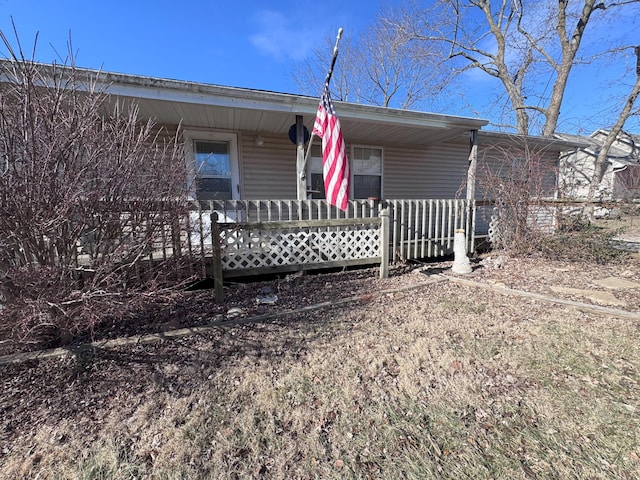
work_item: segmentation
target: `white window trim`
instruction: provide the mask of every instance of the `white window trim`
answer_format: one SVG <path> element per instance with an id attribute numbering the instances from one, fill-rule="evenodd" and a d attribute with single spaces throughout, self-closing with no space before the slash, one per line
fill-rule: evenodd
<path id="1" fill-rule="evenodd" d="M 238 134 L 233 132 L 227 132 L 196 130 L 184 130 L 186 158 L 189 175 L 188 181 L 189 189 L 189 196 L 193 199 L 197 199 L 196 190 L 196 169 L 194 147 L 196 141 L 220 141 L 229 142 L 230 151 L 232 194 L 232 200 L 240 200 L 242 188 L 240 181 L 239 156 L 238 149 Z"/>
<path id="2" fill-rule="evenodd" d="M 377 145 L 353 144 L 355 145 L 351 145 L 350 152 L 351 154 L 349 159 L 350 165 L 350 181 L 352 186 L 355 184 L 354 177 L 356 175 L 354 166 L 355 158 L 355 148 L 368 148 L 373 149 L 380 150 L 381 154 L 380 189 L 380 199 L 384 198 L 384 162 L 385 156 L 384 147 Z M 355 199 L 354 194 L 354 190 L 355 189 L 351 188 L 350 196 L 352 200 Z"/>

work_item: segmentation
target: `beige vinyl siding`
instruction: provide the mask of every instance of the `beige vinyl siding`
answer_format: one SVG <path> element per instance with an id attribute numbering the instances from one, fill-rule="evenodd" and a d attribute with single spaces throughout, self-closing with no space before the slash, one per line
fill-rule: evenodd
<path id="1" fill-rule="evenodd" d="M 503 150 L 491 147 L 485 148 L 480 147 L 476 186 L 476 198 L 490 197 L 492 195 L 485 195 L 483 189 L 486 183 L 487 171 L 490 171 L 493 175 L 509 177 L 520 170 L 513 170 L 512 162 L 516 159 L 523 159 L 528 154 L 520 150 L 511 149 L 509 150 Z M 550 150 L 542 152 L 529 151 L 529 155 L 534 156 L 539 163 L 540 172 L 539 173 L 542 177 L 541 190 L 532 191 L 531 194 L 535 195 L 539 195 L 546 198 L 555 196 L 558 182 L 557 178 L 559 158 L 559 152 Z M 531 186 L 537 186 L 535 179 L 522 179 L 529 181 Z M 534 171 L 533 175 L 538 175 Z"/>
<path id="2" fill-rule="evenodd" d="M 426 149 L 380 145 L 383 150 L 383 198 L 388 199 L 419 199 L 454 198 L 466 179 L 469 149 L 468 145 L 446 144 L 434 146 Z M 260 148 L 254 142 L 259 133 L 243 132 L 240 151 L 240 167 L 243 186 L 243 199 L 296 199 L 296 148 L 287 137 L 262 135 L 264 142 Z M 352 144 L 347 144 L 347 151 L 350 155 Z"/>
<path id="3" fill-rule="evenodd" d="M 241 135 L 240 160 L 241 182 L 243 186 L 242 199 L 257 200 L 296 199 L 296 147 L 286 135 L 272 136 L 262 134 L 264 142 L 262 146 L 257 146 L 255 141 L 259 133 L 245 132 Z"/>
<path id="4" fill-rule="evenodd" d="M 388 199 L 396 199 L 455 198 L 456 193 L 466 178 L 469 150 L 467 145 L 445 144 L 424 149 L 401 147 L 387 147 L 380 145 L 383 150 L 383 198 Z M 240 166 L 244 199 L 296 199 L 296 148 L 287 137 L 262 135 L 264 142 L 260 148 L 254 142 L 259 133 L 243 132 L 240 151 Z M 347 153 L 351 154 L 353 144 L 347 144 Z"/>
<path id="5" fill-rule="evenodd" d="M 388 199 L 453 199 L 466 179 L 469 150 L 469 145 L 445 144 L 422 149 L 399 147 L 385 147 L 384 152 L 384 161 L 383 198 Z"/>
<path id="6" fill-rule="evenodd" d="M 520 149 L 489 146 L 485 147 L 481 146 L 479 153 L 476 186 L 476 198 L 492 201 L 495 196 L 495 191 L 487 191 L 487 171 L 491 172 L 492 175 L 508 177 L 514 175 L 512 164 L 513 159 L 520 159 L 525 157 L 527 153 Z M 532 150 L 528 153 L 537 157 L 540 162 L 542 179 L 541 189 L 536 187 L 536 182 L 532 179 L 523 179 L 531 182 L 532 195 L 547 198 L 554 197 L 556 192 L 559 152 L 551 150 L 545 151 L 538 151 Z M 553 216 L 554 208 L 538 207 L 532 207 L 530 220 L 545 230 L 553 227 Z M 491 217 L 494 212 L 491 204 L 477 206 L 476 221 L 476 234 L 482 234 L 488 232 Z M 510 180 L 507 180 L 506 186 Z"/>

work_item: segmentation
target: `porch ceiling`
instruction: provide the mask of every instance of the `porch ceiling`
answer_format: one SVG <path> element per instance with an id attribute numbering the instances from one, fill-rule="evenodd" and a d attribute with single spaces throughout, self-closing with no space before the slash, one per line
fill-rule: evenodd
<path id="1" fill-rule="evenodd" d="M 311 131 L 315 119 L 317 104 L 310 108 L 300 108 L 295 111 L 274 111 L 210 105 L 137 98 L 141 115 L 146 118 L 152 118 L 159 123 L 174 125 L 180 124 L 184 127 L 206 128 L 280 134 L 287 135 L 290 128 L 296 122 L 296 115 L 302 115 L 305 126 Z M 375 119 L 361 118 L 336 104 L 336 109 L 340 118 L 344 136 L 347 141 L 354 141 L 372 144 L 425 146 L 430 144 L 457 139 L 468 139 L 468 130 L 479 127 L 475 125 L 456 125 L 446 122 L 435 122 L 417 124 L 397 118 L 388 119 L 382 118 Z"/>
<path id="2" fill-rule="evenodd" d="M 302 115 L 305 126 L 311 131 L 317 110 L 318 98 L 303 96 L 177 81 L 108 73 L 104 75 L 105 86 L 114 99 L 124 100 L 136 99 L 142 116 L 155 119 L 159 123 L 174 125 L 181 124 L 185 127 L 219 129 L 280 134 L 287 134 L 297 115 Z M 487 124 L 486 120 L 421 112 L 401 110 L 339 102 L 334 102 L 347 141 L 392 145 L 424 145 L 456 139 L 465 140 L 469 130 L 478 129 Z"/>

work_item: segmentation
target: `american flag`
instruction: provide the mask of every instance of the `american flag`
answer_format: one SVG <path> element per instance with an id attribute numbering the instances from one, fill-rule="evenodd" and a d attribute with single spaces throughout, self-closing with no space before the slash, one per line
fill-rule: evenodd
<path id="1" fill-rule="evenodd" d="M 323 173 L 326 198 L 333 205 L 346 212 L 348 204 L 350 185 L 350 175 L 345 143 L 343 137 L 339 121 L 330 98 L 328 83 L 325 85 L 316 116 L 313 133 L 322 139 Z"/>

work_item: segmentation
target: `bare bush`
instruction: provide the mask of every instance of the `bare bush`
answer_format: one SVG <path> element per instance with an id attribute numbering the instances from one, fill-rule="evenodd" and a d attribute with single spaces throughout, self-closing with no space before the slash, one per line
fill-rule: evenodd
<path id="1" fill-rule="evenodd" d="M 613 233 L 604 231 L 591 223 L 587 218 L 583 216 L 583 221 L 574 223 L 572 230 L 563 230 L 554 235 L 542 238 L 538 246 L 540 252 L 545 258 L 556 261 L 586 262 L 599 265 L 620 263 L 628 256 L 628 252 L 616 248 L 612 243 Z"/>
<path id="2" fill-rule="evenodd" d="M 159 241 L 168 237 L 176 244 L 186 215 L 186 175 L 179 136 L 170 134 L 150 121 L 141 121 L 136 105 L 113 101 L 105 88 L 100 87 L 100 74 L 76 68 L 72 60 L 65 65 L 44 65 L 25 58 L 20 49 L 17 55 L 3 35 L 12 58 L 0 62 L 0 149 L 2 156 L 0 170 L 0 318 L 3 334 L 26 340 L 38 331 L 50 341 L 63 341 L 76 332 L 88 329 L 104 315 L 113 315 L 133 289 L 157 290 L 168 273 L 166 264 L 159 266 L 148 260 Z"/>
<path id="3" fill-rule="evenodd" d="M 604 231 L 593 225 L 586 215 L 576 215 L 571 208 L 567 211 L 565 204 L 553 200 L 556 189 L 557 155 L 529 146 L 523 139 L 523 143 L 486 149 L 480 164 L 479 186 L 483 191 L 486 203 L 491 206 L 490 237 L 494 248 L 503 250 L 513 256 L 539 256 L 551 260 L 586 262 L 605 264 L 619 261 L 627 255 L 613 246 L 611 240 L 615 233 Z"/>
<path id="4" fill-rule="evenodd" d="M 553 208 L 545 207 L 544 200 L 552 197 L 555 189 L 556 159 L 551 155 L 545 155 L 544 151 L 533 148 L 525 143 L 521 145 L 510 145 L 496 146 L 486 150 L 480 164 L 479 185 L 483 192 L 485 199 L 492 207 L 490 227 L 490 237 L 495 248 L 503 249 L 512 254 L 530 253 L 535 250 L 541 236 L 553 229 L 554 217 Z"/>

